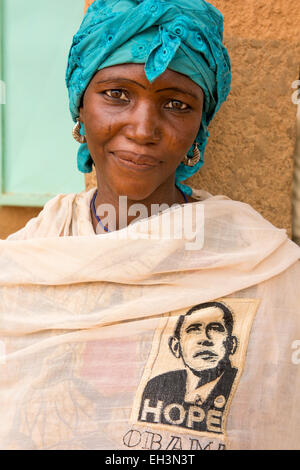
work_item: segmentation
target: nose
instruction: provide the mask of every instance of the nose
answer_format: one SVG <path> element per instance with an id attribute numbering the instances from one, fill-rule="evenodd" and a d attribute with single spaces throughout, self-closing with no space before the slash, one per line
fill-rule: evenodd
<path id="1" fill-rule="evenodd" d="M 205 346 L 213 346 L 214 343 L 213 342 L 211 339 L 209 331 L 209 328 L 206 327 L 206 328 L 202 330 L 202 333 L 197 343 L 200 345 Z"/>
<path id="2" fill-rule="evenodd" d="M 125 127 L 125 134 L 128 139 L 133 141 L 140 145 L 153 144 L 158 143 L 161 139 L 162 132 L 160 124 L 160 119 L 155 104 L 150 101 L 143 101 L 136 106 L 135 109 L 131 110 L 130 115 L 129 121 Z"/>

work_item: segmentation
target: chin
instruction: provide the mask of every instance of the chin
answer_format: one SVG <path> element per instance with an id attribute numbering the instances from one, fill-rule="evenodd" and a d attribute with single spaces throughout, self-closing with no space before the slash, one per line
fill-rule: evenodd
<path id="1" fill-rule="evenodd" d="M 115 193 L 121 196 L 127 196 L 128 199 L 134 201 L 142 201 L 146 199 L 157 189 L 156 185 L 148 181 L 141 180 L 140 182 L 135 181 L 131 182 L 128 180 L 120 185 L 115 185 Z"/>

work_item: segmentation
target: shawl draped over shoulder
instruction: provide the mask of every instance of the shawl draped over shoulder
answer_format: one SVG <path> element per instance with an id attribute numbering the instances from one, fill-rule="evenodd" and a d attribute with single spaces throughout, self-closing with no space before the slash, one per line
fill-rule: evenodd
<path id="1" fill-rule="evenodd" d="M 246 204 L 193 189 L 197 202 L 181 205 L 137 222 L 130 228 L 102 235 L 94 234 L 90 216 L 90 202 L 96 188 L 79 194 L 60 195 L 48 202 L 38 217 L 29 221 L 25 228 L 0 243 L 0 329 L 2 350 L 0 384 L 0 447 L 12 449 L 189 449 L 299 449 L 300 413 L 298 394 L 300 383 L 300 347 L 299 248 L 288 239 L 285 230 L 276 228 Z M 204 216 L 195 219 L 195 232 L 172 239 L 163 231 L 167 221 L 178 220 L 187 205 Z M 187 239 L 190 243 L 203 233 L 201 248 L 185 250 Z"/>

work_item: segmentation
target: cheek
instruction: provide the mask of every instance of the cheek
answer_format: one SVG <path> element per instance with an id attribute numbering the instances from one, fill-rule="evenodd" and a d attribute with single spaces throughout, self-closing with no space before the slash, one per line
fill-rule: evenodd
<path id="1" fill-rule="evenodd" d="M 108 113 L 104 106 L 100 104 L 102 104 L 99 96 L 95 93 L 91 93 L 87 90 L 84 101 L 83 118 L 85 129 L 86 136 L 88 141 L 88 145 L 93 147 L 101 145 L 109 138 L 114 124 L 115 119 L 113 113 Z"/>
<path id="2" fill-rule="evenodd" d="M 211 336 L 213 343 L 214 341 L 215 347 L 220 353 L 225 353 L 226 349 L 227 340 L 226 336 L 220 334 L 216 334 Z"/>
<path id="3" fill-rule="evenodd" d="M 109 135 L 113 125 L 113 117 L 108 116 L 100 112 L 98 108 L 94 107 L 90 107 L 86 109 L 85 120 L 85 127 L 86 133 L 88 137 L 97 136 L 103 136 L 104 138 Z"/>
<path id="4" fill-rule="evenodd" d="M 182 155 L 187 152 L 192 145 L 197 135 L 201 121 L 198 126 L 198 120 L 189 118 L 187 119 L 183 119 L 175 123 L 171 122 L 169 126 L 165 128 L 166 141 L 171 150 L 172 148 L 175 154 Z"/>
<path id="5" fill-rule="evenodd" d="M 182 342 L 182 352 L 186 359 L 191 359 L 193 356 L 198 346 L 197 345 L 198 339 L 197 335 L 192 335 L 194 336 L 185 337 Z"/>

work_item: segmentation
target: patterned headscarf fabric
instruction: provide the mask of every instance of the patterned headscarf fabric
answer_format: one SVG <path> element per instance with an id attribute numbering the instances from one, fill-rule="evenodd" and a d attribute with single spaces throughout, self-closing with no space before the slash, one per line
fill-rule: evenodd
<path id="1" fill-rule="evenodd" d="M 221 13 L 209 3 L 203 0 L 95 0 L 93 4 L 89 7 L 78 32 L 75 34 L 69 54 L 66 76 L 66 83 L 69 91 L 70 109 L 74 123 L 79 116 L 80 102 L 86 88 L 96 72 L 106 67 L 127 63 L 145 63 L 145 75 L 151 83 L 168 68 L 187 76 L 201 87 L 204 93 L 204 101 L 201 125 L 196 138 L 201 155 L 200 161 L 192 168 L 181 163 L 177 169 L 175 182 L 187 194 L 191 195 L 191 188 L 179 183 L 197 172 L 204 162 L 204 152 L 209 135 L 208 125 L 222 104 L 226 100 L 230 90 L 231 76 L 230 60 L 226 49 L 222 43 L 223 37 L 223 18 Z M 78 154 L 78 169 L 85 173 L 92 171 L 92 161 L 87 144 L 81 144 Z M 193 145 L 187 154 L 192 157 Z M 84 135 L 84 128 L 81 124 L 81 134 Z"/>

